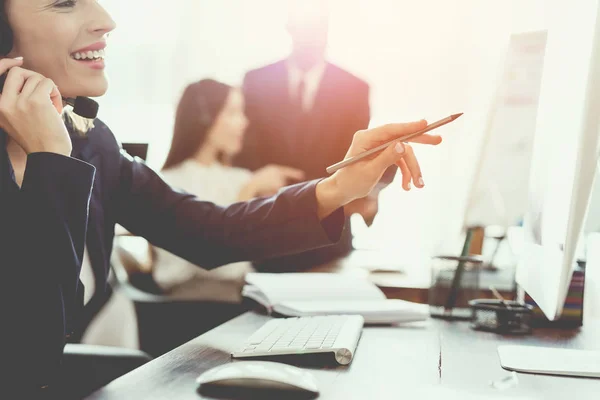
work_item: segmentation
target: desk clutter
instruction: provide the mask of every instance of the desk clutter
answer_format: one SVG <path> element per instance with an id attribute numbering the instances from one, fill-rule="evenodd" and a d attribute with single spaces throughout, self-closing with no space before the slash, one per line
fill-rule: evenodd
<path id="1" fill-rule="evenodd" d="M 276 358 L 274 368 L 266 367 L 265 360 L 240 360 L 231 358 L 230 351 L 275 318 L 256 312 L 248 312 L 227 322 L 220 326 L 173 350 L 165 357 L 156 358 L 146 367 L 137 369 L 113 382 L 107 387 L 89 398 L 95 400 L 130 400 L 216 398 L 209 389 L 220 381 L 225 388 L 238 394 L 224 398 L 251 399 L 282 399 L 295 398 L 281 392 L 294 390 L 291 386 L 302 385 L 307 395 L 303 371 L 315 376 L 319 399 L 443 399 L 474 399 L 560 400 L 572 398 L 579 400 L 597 399 L 599 381 L 595 379 L 583 379 L 511 372 L 501 368 L 498 346 L 504 345 L 551 346 L 562 349 L 598 349 L 597 333 L 600 328 L 600 321 L 587 321 L 583 328 L 566 333 L 558 330 L 535 330 L 532 336 L 504 337 L 470 329 L 467 323 L 430 319 L 427 324 L 383 327 L 365 325 L 353 361 L 347 366 L 339 365 L 288 363 Z M 272 380 L 276 381 L 267 395 L 252 396 L 255 392 L 246 388 L 253 386 L 262 389 Z M 241 376 L 256 378 L 259 382 L 235 381 Z M 563 372 L 569 369 L 568 364 L 559 365 Z M 534 356 L 524 359 L 540 363 Z M 290 382 L 286 380 L 293 375 L 298 376 Z M 550 367 L 549 361 L 545 361 L 543 368 Z M 556 354 L 548 351 L 546 359 Z M 235 384 L 244 385 L 236 390 Z M 201 388 L 200 395 L 194 392 Z M 522 356 L 516 360 L 521 364 Z M 209 387 L 199 388 L 207 383 Z"/>
<path id="2" fill-rule="evenodd" d="M 479 300 L 473 300 L 469 303 L 472 309 L 473 315 L 473 320 L 472 325 L 473 329 L 503 334 L 527 334 L 531 333 L 532 306 L 514 301 L 478 299 Z"/>
<path id="3" fill-rule="evenodd" d="M 524 303 L 531 306 L 533 314 L 532 319 L 532 326 L 539 327 L 571 328 L 583 326 L 584 304 L 585 267 L 583 262 L 574 271 L 569 286 L 561 317 L 554 321 L 549 321 L 531 296 L 525 292 L 523 293 L 524 299 Z"/>
<path id="4" fill-rule="evenodd" d="M 470 320 L 474 315 L 469 305 L 470 301 L 481 297 L 481 289 L 480 278 L 483 260 L 479 257 L 464 255 L 458 256 L 437 256 L 433 258 L 431 271 L 432 275 L 428 298 L 428 302 L 430 306 L 430 312 L 432 316 L 447 319 L 459 319 Z"/>

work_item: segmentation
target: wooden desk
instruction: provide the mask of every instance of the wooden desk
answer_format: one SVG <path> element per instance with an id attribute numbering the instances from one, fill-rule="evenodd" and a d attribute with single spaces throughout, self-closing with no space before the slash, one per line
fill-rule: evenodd
<path id="1" fill-rule="evenodd" d="M 588 323 L 585 329 L 574 331 L 545 330 L 526 337 L 501 337 L 494 334 L 473 331 L 464 323 L 431 320 L 426 322 L 395 327 L 365 327 L 354 359 L 349 366 L 311 369 L 318 380 L 321 392 L 319 399 L 370 399 L 421 398 L 424 388 L 440 388 L 450 390 L 467 391 L 475 399 L 484 399 L 483 395 L 490 395 L 492 399 L 503 398 L 532 399 L 597 399 L 600 392 L 600 380 L 518 374 L 518 385 L 502 390 L 494 388 L 489 384 L 514 376 L 500 367 L 496 350 L 498 344 L 511 343 L 600 350 L 597 334 L 600 323 Z M 207 369 L 232 361 L 228 353 L 270 318 L 251 312 L 242 315 L 193 340 L 111 383 L 88 398 L 99 400 L 122 399 L 185 399 L 196 400 L 202 398 L 196 391 L 195 379 Z"/>

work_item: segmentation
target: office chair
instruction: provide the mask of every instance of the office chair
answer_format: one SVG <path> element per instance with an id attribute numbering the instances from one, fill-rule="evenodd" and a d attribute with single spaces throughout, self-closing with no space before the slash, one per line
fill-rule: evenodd
<path id="1" fill-rule="evenodd" d="M 94 306 L 92 312 L 84 318 L 81 332 L 69 338 L 63 352 L 63 360 L 62 364 L 63 376 L 68 377 L 69 381 L 61 383 L 70 398 L 83 398 L 117 378 L 143 365 L 153 359 L 150 355 L 140 350 L 120 347 L 93 345 L 80 343 L 83 333 L 93 318 L 100 312 L 107 300 Z"/>
<path id="2" fill-rule="evenodd" d="M 120 290 L 133 302 L 138 326 L 138 337 L 140 348 L 151 355 L 157 357 L 240 314 L 247 310 L 249 305 L 180 299 L 163 292 L 154 280 L 152 272 L 153 259 L 151 246 L 144 238 L 133 236 L 117 225 L 117 231 L 113 246 L 113 252 L 111 256 L 111 275 L 109 282 L 114 290 Z M 146 161 L 148 150 L 148 143 L 122 143 L 122 149 L 132 156 Z"/>
<path id="3" fill-rule="evenodd" d="M 148 148 L 148 143 L 122 143 L 122 147 L 127 153 L 133 157 L 138 157 L 146 162 L 147 158 Z"/>
<path id="4" fill-rule="evenodd" d="M 211 329 L 241 314 L 249 309 L 251 305 L 244 303 L 240 304 L 211 301 L 203 301 L 178 298 L 162 291 L 154 279 L 152 273 L 151 247 L 144 238 L 128 235 L 115 236 L 113 252 L 111 259 L 111 265 L 112 273 L 109 281 L 114 290 L 121 290 L 134 304 L 138 327 L 139 348 L 155 358 Z"/>
<path id="5" fill-rule="evenodd" d="M 88 395 L 119 377 L 141 366 L 152 359 L 149 355 L 142 351 L 133 349 L 105 346 L 101 346 L 82 344 L 66 344 L 63 355 L 63 375 L 70 380 L 63 385 L 68 387 L 68 393 L 75 398 L 82 398 Z"/>

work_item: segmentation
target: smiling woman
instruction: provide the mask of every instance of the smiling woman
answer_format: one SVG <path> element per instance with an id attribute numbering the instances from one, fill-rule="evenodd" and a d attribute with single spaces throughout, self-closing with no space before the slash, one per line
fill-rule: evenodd
<path id="1" fill-rule="evenodd" d="M 225 208 L 173 189 L 148 167 L 123 153 L 109 128 L 98 119 L 85 137 L 77 137 L 61 117 L 63 110 L 62 97 L 101 96 L 108 88 L 102 57 L 107 34 L 115 28 L 115 23 L 96 0 L 0 0 L 0 75 L 9 72 L 0 99 L 0 262 L 3 268 L 0 284 L 0 311 L 3 327 L 0 331 L 2 382 L 0 391 L 18 392 L 22 397 L 31 398 L 26 391 L 53 391 L 51 398 L 80 398 L 99 384 L 93 372 L 85 368 L 70 368 L 62 361 L 65 342 L 78 340 L 91 317 L 110 295 L 107 282 L 115 224 L 192 263 L 208 269 L 229 263 L 275 257 L 333 244 L 339 240 L 343 227 L 343 206 L 370 193 L 388 166 L 405 162 L 414 166 L 407 179 L 416 181 L 420 178 L 418 163 L 410 145 L 397 143 L 375 157 L 345 168 L 326 178 L 298 184 L 281 190 L 274 196 L 237 203 Z M 425 120 L 409 123 L 392 124 L 356 133 L 347 154 L 349 158 L 389 140 L 423 129 Z M 441 143 L 440 137 L 423 135 L 412 141 L 432 145 Z M 85 275 L 91 280 L 85 289 L 81 281 Z"/>
<path id="2" fill-rule="evenodd" d="M 97 1 L 51 0 L 17 1 L 13 0 L 3 0 L 6 4 L 6 14 L 13 32 L 14 39 L 11 50 L 5 56 L 13 58 L 19 56 L 24 57 L 23 67 L 35 71 L 43 76 L 50 77 L 60 89 L 62 95 L 68 97 L 87 96 L 91 97 L 100 96 L 106 92 L 108 85 L 105 74 L 103 57 L 93 52 L 106 48 L 106 34 L 115 28 L 115 24 Z M 75 58 L 78 52 L 81 59 Z M 87 57 L 82 59 L 83 51 Z"/>

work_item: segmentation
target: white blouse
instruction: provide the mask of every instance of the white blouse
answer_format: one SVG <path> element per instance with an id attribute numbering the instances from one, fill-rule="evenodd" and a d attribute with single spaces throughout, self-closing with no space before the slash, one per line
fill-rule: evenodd
<path id="1" fill-rule="evenodd" d="M 243 285 L 246 273 L 254 270 L 249 262 L 241 262 L 227 265 L 208 271 L 197 266 L 162 249 L 155 248 L 153 275 L 156 282 L 166 292 L 179 298 L 213 301 L 241 302 L 241 294 L 240 290 Z M 240 191 L 252 179 L 252 173 L 248 170 L 216 164 L 208 166 L 200 164 L 192 160 L 188 160 L 178 165 L 161 172 L 163 179 L 173 187 L 195 195 L 204 200 L 209 201 L 221 206 L 227 206 L 237 201 Z"/>

